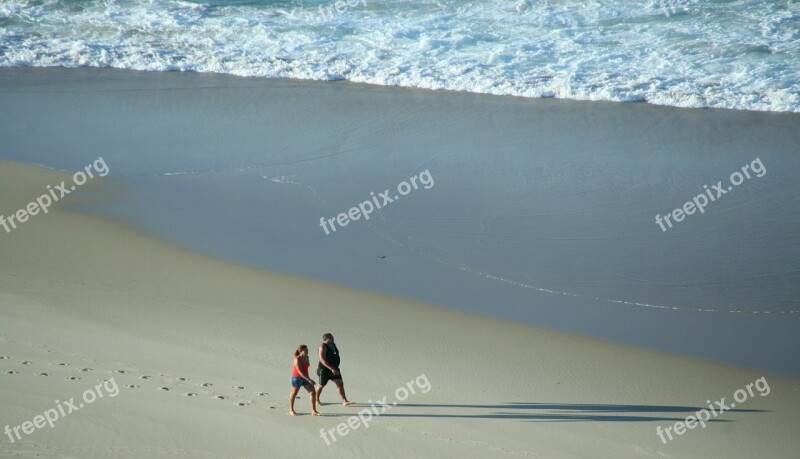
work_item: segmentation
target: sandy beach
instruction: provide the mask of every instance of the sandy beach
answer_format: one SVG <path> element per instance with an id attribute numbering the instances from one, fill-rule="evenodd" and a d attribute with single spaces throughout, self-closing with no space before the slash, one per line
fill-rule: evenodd
<path id="1" fill-rule="evenodd" d="M 92 216 L 66 211 L 58 205 L 3 237 L 0 254 L 2 258 L 0 396 L 4 424 L 19 424 L 111 377 L 119 387 L 118 396 L 101 399 L 12 444 L 4 437 L 0 447 L 2 457 L 265 457 L 429 457 L 667 457 L 790 458 L 796 453 L 800 380 L 793 378 L 629 347 L 450 310 L 411 301 L 237 265 L 199 255 Z M 325 331 L 336 332 L 349 397 L 359 403 L 354 407 L 338 406 L 333 390 L 323 394 L 325 417 L 287 416 L 288 378 L 292 351 L 300 342 L 315 347 Z M 3 160 L 0 164 L 1 209 L 20 208 L 47 185 L 71 178 L 64 173 Z M 663 445 L 656 433 L 656 426 L 666 427 L 705 407 L 707 400 L 733 399 L 735 392 L 763 376 L 768 382 L 769 394 L 755 397 Z M 419 392 L 327 447 L 319 429 L 331 429 L 385 395 L 391 402 L 397 390 L 424 373 L 430 384 L 428 393 Z M 296 408 L 307 415 L 307 397 L 302 395 Z"/>
<path id="2" fill-rule="evenodd" d="M 56 208 L 3 237 L 0 253 L 2 259 L 0 397 L 4 425 L 21 423 L 111 377 L 120 388 L 117 397 L 101 399 L 13 444 L 3 437 L 0 453 L 3 457 L 243 457 L 428 457 L 682 457 L 793 457 L 798 448 L 797 437 L 800 380 L 774 374 L 752 371 L 702 360 L 621 346 L 579 336 L 487 318 L 387 296 L 241 266 L 199 255 L 97 218 Z M 305 393 L 296 404 L 303 417 L 287 416 L 288 378 L 292 351 L 300 342 L 315 347 L 325 331 L 335 331 L 343 355 L 342 366 L 353 407 L 340 407 L 331 388 L 323 396 L 325 417 L 310 417 Z M 2 209 L 19 207 L 45 186 L 69 178 L 67 174 L 3 160 L 0 166 Z M 674 423 L 705 407 L 707 400 L 732 399 L 735 392 L 763 376 L 769 382 L 769 395 L 754 398 L 664 445 L 654 430 Z M 385 395 L 391 402 L 397 390 L 424 373 L 431 386 L 427 394 L 419 392 L 328 446 L 320 437 L 319 429 L 331 429 Z"/>
<path id="3" fill-rule="evenodd" d="M 0 69 L 0 215 L 16 217 L 15 228 L 0 231 L 0 425 L 0 457 L 160 458 L 363 457 L 708 458 L 794 458 L 800 447 L 797 308 L 797 115 L 497 97 L 331 83 L 89 69 Z M 342 406 L 331 384 L 322 393 L 322 417 L 311 417 L 308 395 L 301 389 L 296 418 L 287 415 L 292 352 L 304 343 L 315 353 L 325 332 L 336 335 L 350 407 Z M 747 164 L 753 177 L 706 210 L 662 232 L 652 218 L 695 196 L 696 188 Z M 419 186 L 365 220 L 338 223 L 336 215 L 413 176 Z M 44 212 L 19 219 L 45 194 L 54 197 L 63 195 Z M 326 235 L 319 218 L 332 217 L 338 231 Z M 41 416 L 59 412 L 51 428 Z M 93 177 L 76 183 L 76 171 Z"/>

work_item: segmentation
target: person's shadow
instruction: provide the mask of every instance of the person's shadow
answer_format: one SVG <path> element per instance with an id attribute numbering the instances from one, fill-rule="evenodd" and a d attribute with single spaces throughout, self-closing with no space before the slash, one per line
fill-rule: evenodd
<path id="1" fill-rule="evenodd" d="M 732 422 L 714 416 L 707 406 L 630 405 L 612 404 L 539 403 L 510 402 L 503 404 L 424 404 L 402 403 L 388 406 L 379 416 L 384 417 L 452 418 L 506 419 L 515 420 L 561 422 L 598 421 L 607 422 L 679 421 L 704 409 L 709 411 L 711 419 L 704 422 Z M 764 412 L 764 410 L 738 409 L 727 409 L 722 414 L 729 412 Z M 353 407 L 366 408 L 371 407 L 371 404 L 357 403 Z M 420 412 L 419 408 L 430 408 L 432 412 Z M 414 408 L 413 413 L 403 412 L 405 408 Z M 376 403 L 375 407 L 380 413 L 384 408 Z M 342 413 L 335 416 L 351 416 Z M 717 416 L 721 415 L 717 410 Z"/>

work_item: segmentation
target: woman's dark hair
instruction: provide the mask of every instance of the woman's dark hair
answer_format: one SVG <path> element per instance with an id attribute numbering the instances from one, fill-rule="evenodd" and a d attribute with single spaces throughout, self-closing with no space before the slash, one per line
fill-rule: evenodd
<path id="1" fill-rule="evenodd" d="M 333 335 L 330 333 L 325 333 L 323 336 L 323 341 L 324 341 L 330 338 L 333 339 Z"/>
<path id="2" fill-rule="evenodd" d="M 302 344 L 301 345 L 300 344 L 295 352 L 295 357 L 298 357 L 301 353 L 303 351 L 308 349 L 306 345 Z"/>

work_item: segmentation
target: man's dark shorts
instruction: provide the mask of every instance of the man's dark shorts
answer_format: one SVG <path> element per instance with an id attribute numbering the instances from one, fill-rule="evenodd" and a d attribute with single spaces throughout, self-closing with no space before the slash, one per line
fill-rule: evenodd
<path id="1" fill-rule="evenodd" d="M 317 374 L 320 378 L 319 383 L 321 386 L 325 386 L 329 380 L 342 380 L 341 370 L 337 370 L 337 375 L 327 368 L 317 368 Z"/>

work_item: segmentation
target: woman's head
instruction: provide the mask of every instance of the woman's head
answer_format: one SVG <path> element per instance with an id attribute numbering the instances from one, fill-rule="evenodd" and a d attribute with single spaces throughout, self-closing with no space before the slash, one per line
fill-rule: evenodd
<path id="1" fill-rule="evenodd" d="M 295 357 L 297 357 L 303 355 L 308 355 L 308 349 L 306 345 L 302 344 L 301 345 L 300 344 L 295 352 Z"/>

